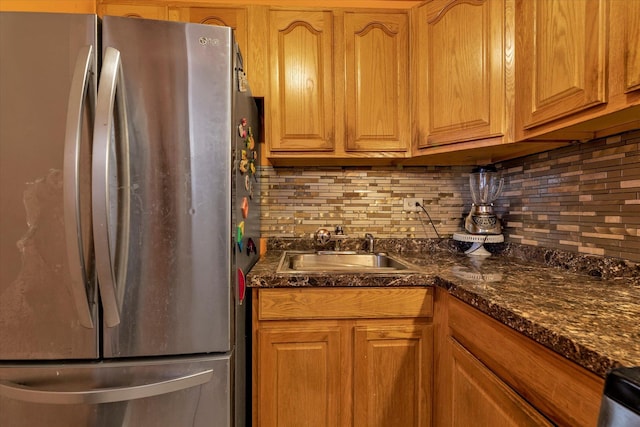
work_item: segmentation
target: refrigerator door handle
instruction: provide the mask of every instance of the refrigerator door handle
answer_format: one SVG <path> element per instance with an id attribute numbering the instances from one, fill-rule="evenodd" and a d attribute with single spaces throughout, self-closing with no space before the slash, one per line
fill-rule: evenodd
<path id="1" fill-rule="evenodd" d="M 106 47 L 104 55 L 97 100 L 93 147 L 92 173 L 93 211 L 93 229 L 95 242 L 96 266 L 105 322 L 108 327 L 114 327 L 120 323 L 120 314 L 124 292 L 124 287 L 128 254 L 130 221 L 129 217 L 130 199 L 129 141 L 125 94 L 120 52 L 114 48 Z M 117 186 L 124 196 L 117 199 L 118 219 L 111 218 L 110 210 L 111 206 L 110 181 L 115 170 L 118 180 Z M 116 154 L 116 170 L 110 169 L 110 154 L 113 149 Z M 109 231 L 117 219 L 117 234 L 113 241 Z M 113 140 L 118 144 L 112 148 L 112 130 L 115 135 Z"/>
<path id="2" fill-rule="evenodd" d="M 64 218 L 67 255 L 72 285 L 72 294 L 78 315 L 79 322 L 83 327 L 94 328 L 87 287 L 88 283 L 86 265 L 84 257 L 80 210 L 79 176 L 82 124 L 82 117 L 84 109 L 85 97 L 88 93 L 92 103 L 94 99 L 94 89 L 89 87 L 93 62 L 93 47 L 89 45 L 80 49 L 76 62 L 70 89 L 67 113 L 64 153 L 63 193 L 64 207 Z"/>
<path id="3" fill-rule="evenodd" d="M 213 370 L 209 369 L 197 373 L 152 383 L 135 386 L 111 387 L 79 391 L 55 391 L 47 389 L 39 389 L 7 381 L 0 381 L 0 396 L 26 402 L 48 404 L 100 404 L 127 401 L 161 395 L 194 387 L 207 383 L 213 378 Z"/>

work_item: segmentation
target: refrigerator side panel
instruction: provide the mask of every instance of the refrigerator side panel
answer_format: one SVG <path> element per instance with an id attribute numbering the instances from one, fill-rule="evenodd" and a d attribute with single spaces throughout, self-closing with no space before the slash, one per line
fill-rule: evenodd
<path id="1" fill-rule="evenodd" d="M 67 427 L 72 426 L 95 427 L 145 426 L 164 427 L 188 426 L 201 427 L 227 427 L 231 426 L 229 385 L 230 371 L 230 355 L 214 357 L 156 359 L 144 362 L 110 362 L 87 364 L 0 366 L 0 425 L 15 427 Z"/>
<path id="2" fill-rule="evenodd" d="M 234 128 L 231 137 L 234 148 L 234 175 L 232 216 L 235 234 L 235 247 L 233 254 L 232 284 L 234 283 L 236 307 L 235 320 L 235 398 L 236 426 L 245 426 L 250 418 L 250 406 L 245 403 L 250 401 L 250 345 L 251 328 L 250 313 L 250 293 L 248 289 L 243 289 L 239 271 L 246 275 L 259 258 L 260 224 L 260 166 L 259 168 L 261 123 L 256 103 L 248 86 L 243 85 L 243 71 L 242 56 L 236 44 L 234 59 L 234 122 Z"/>
<path id="3" fill-rule="evenodd" d="M 228 28 L 106 16 L 103 22 L 103 48 L 112 47 L 121 52 L 129 126 L 130 166 L 130 231 L 126 280 L 119 284 L 118 294 L 122 295 L 120 325 L 104 329 L 104 356 L 109 357 L 227 352 L 232 350 L 231 327 L 232 306 L 229 280 L 230 252 L 231 151 L 229 142 L 231 105 L 230 58 L 231 33 Z"/>
<path id="4" fill-rule="evenodd" d="M 98 331 L 80 325 L 78 308 L 88 310 L 96 324 L 95 284 L 93 279 L 90 198 L 90 138 L 93 109 L 91 91 L 95 92 L 96 60 L 96 17 L 92 15 L 78 15 L 1 12 L 0 20 L 0 360 L 97 358 L 98 354 Z M 78 197 L 80 225 L 65 223 L 65 210 L 69 207 L 62 187 L 71 172 L 64 169 L 67 110 L 76 61 L 83 51 L 92 56 L 87 46 L 92 46 L 93 57 L 84 105 L 79 150 L 79 192 L 74 195 Z M 73 227 L 70 235 L 82 242 L 82 247 L 70 261 L 69 256 L 67 227 Z M 73 279 L 70 268 L 79 268 L 80 253 L 84 254 L 87 277 L 85 281 Z M 74 302 L 74 292 L 85 299 L 79 308 Z"/>

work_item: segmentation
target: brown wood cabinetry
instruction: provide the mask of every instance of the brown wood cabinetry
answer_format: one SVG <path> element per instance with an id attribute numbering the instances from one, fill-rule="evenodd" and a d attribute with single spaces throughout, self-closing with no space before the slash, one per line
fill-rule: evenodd
<path id="1" fill-rule="evenodd" d="M 98 4 L 97 11 L 100 16 L 108 15 L 115 16 L 120 16 L 140 18 L 163 20 L 168 20 L 168 9 L 167 5 L 159 4 L 122 3 L 124 4 L 112 3 L 103 3 Z"/>
<path id="2" fill-rule="evenodd" d="M 434 321 L 436 329 L 435 394 L 435 426 L 469 425 L 464 420 L 477 420 L 473 425 L 548 425 L 546 419 L 555 424 L 566 426 L 591 426 L 596 425 L 603 386 L 603 379 L 451 296 L 445 290 L 437 289 Z M 494 410 L 493 417 L 497 414 L 505 419 L 505 424 L 491 422 L 484 424 L 479 421 Z M 470 396 L 477 400 L 475 405 L 468 405 L 463 402 Z"/>
<path id="3" fill-rule="evenodd" d="M 637 128 L 640 124 L 640 55 L 637 42 L 640 32 L 640 5 L 637 1 L 614 0 L 578 0 L 574 1 L 516 0 L 516 26 L 518 34 L 516 45 L 517 65 L 516 69 L 517 139 L 587 140 Z"/>
<path id="4" fill-rule="evenodd" d="M 534 143 L 518 141 L 515 137 L 515 57 L 514 53 L 517 30 L 514 23 L 514 0 L 430 0 L 412 12 L 413 31 L 412 42 L 412 101 L 414 120 L 412 131 L 412 157 L 405 164 L 486 164 L 564 146 L 566 142 L 547 141 Z"/>
<path id="5" fill-rule="evenodd" d="M 346 64 L 345 103 L 346 138 L 345 151 L 396 151 L 404 153 L 407 149 L 410 138 L 409 59 L 409 21 L 406 13 L 367 12 L 346 12 L 344 16 L 345 52 Z"/>
<path id="6" fill-rule="evenodd" d="M 440 145 L 475 140 L 497 138 L 497 142 L 511 139 L 508 116 L 512 108 L 513 68 L 513 2 L 509 0 L 433 0 L 417 9 L 416 72 L 416 121 L 415 144 L 418 150 Z"/>
<path id="7" fill-rule="evenodd" d="M 365 157 L 406 157 L 410 139 L 409 84 L 409 19 L 406 11 L 272 10 L 269 15 L 270 98 L 267 125 L 270 129 L 268 142 L 269 156 L 275 162 L 283 158 L 315 159 L 319 157 L 332 158 Z"/>
<path id="8" fill-rule="evenodd" d="M 452 337 L 450 341 L 452 357 L 451 384 L 451 395 L 452 425 L 458 427 L 474 426 L 478 427 L 507 426 L 552 426 L 552 424 L 525 400 L 515 392 Z"/>
<path id="9" fill-rule="evenodd" d="M 267 130 L 270 126 L 268 145 L 271 153 L 282 151 L 333 151 L 335 134 L 334 122 L 333 33 L 333 17 L 331 12 L 323 11 L 277 11 L 270 11 L 269 18 L 270 97 L 267 115 Z"/>
<path id="10" fill-rule="evenodd" d="M 54 1 L 48 0 L 2 0 L 0 3 L 0 11 L 41 12 L 72 13 L 96 13 L 96 0 L 58 0 Z"/>
<path id="11" fill-rule="evenodd" d="M 606 102 L 606 46 L 608 17 L 607 0 L 550 1 L 544 0 L 527 0 L 518 2 L 517 25 L 520 43 L 517 50 L 518 66 L 518 93 L 522 127 L 529 129 L 548 122 Z"/>
<path id="12" fill-rule="evenodd" d="M 432 288 L 348 288 L 328 289 L 308 289 L 254 289 L 253 332 L 254 343 L 253 372 L 253 421 L 256 426 L 316 425 L 321 426 L 431 426 L 432 376 Z"/>

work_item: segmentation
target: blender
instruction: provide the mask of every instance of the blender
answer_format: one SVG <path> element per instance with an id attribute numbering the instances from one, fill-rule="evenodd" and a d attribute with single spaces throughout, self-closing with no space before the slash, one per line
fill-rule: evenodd
<path id="1" fill-rule="evenodd" d="M 493 202 L 498 198 L 502 191 L 504 181 L 500 174 L 493 165 L 474 168 L 469 178 L 471 195 L 473 202 L 471 209 L 465 220 L 465 228 L 467 232 L 471 234 L 490 235 L 496 235 L 502 232 L 500 221 L 493 211 Z"/>

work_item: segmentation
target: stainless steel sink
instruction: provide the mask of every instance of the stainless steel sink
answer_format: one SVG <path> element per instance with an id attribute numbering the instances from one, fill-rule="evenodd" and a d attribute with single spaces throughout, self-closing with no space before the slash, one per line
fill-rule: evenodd
<path id="1" fill-rule="evenodd" d="M 350 272 L 355 273 L 399 273 L 397 272 L 410 273 L 415 272 L 413 266 L 392 256 L 382 253 L 375 254 L 371 253 L 341 252 L 326 251 L 311 253 L 306 253 L 286 251 L 281 258 L 277 270 L 278 273 L 326 273 L 337 272 L 346 273 Z"/>

